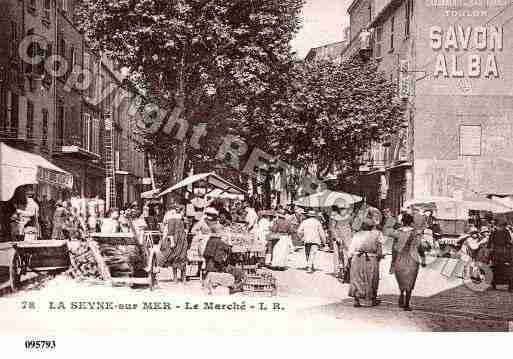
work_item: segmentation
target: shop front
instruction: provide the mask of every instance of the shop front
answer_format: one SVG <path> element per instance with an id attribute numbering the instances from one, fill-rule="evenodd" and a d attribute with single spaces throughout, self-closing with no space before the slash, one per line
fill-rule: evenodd
<path id="1" fill-rule="evenodd" d="M 47 199 L 58 199 L 62 197 L 64 192 L 69 191 L 73 188 L 73 176 L 68 172 L 62 169 L 41 156 L 36 154 L 13 148 L 5 144 L 0 142 L 0 238 L 1 241 L 9 240 L 11 236 L 11 218 L 15 210 L 13 198 L 18 189 L 27 186 L 36 186 L 38 192 L 50 197 L 37 196 L 41 202 Z M 33 227 L 39 227 L 36 223 Z"/>

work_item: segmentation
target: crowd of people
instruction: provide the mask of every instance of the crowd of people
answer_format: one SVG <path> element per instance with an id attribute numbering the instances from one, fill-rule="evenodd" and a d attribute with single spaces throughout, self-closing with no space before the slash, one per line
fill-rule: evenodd
<path id="1" fill-rule="evenodd" d="M 233 223 L 244 223 L 245 231 L 266 249 L 261 264 L 273 269 L 286 269 L 289 256 L 299 247 L 304 247 L 305 270 L 309 273 L 316 272 L 318 252 L 323 249 L 333 253 L 333 273 L 343 282 L 350 284 L 349 295 L 354 298 L 355 306 L 361 306 L 361 300 L 367 300 L 372 305 L 378 305 L 379 261 L 384 258 L 383 245 L 387 239 L 393 240 L 390 273 L 396 277 L 400 294 L 399 305 L 408 311 L 410 307 L 410 300 L 420 266 L 424 265 L 427 251 L 443 257 L 447 254 L 440 225 L 432 210 L 421 211 L 414 207 L 406 209 L 395 217 L 388 208 L 381 211 L 368 206 L 343 208 L 335 206 L 318 211 L 308 210 L 291 205 L 270 210 L 257 211 L 251 201 L 230 203 L 220 200 L 207 203 L 203 197 L 197 197 L 189 202 L 173 202 L 165 210 L 161 204 L 139 206 L 136 202 L 122 210 L 111 208 L 106 214 L 98 201 L 90 201 L 86 206 L 78 201 L 37 201 L 31 187 L 16 192 L 10 210 L 11 239 L 22 240 L 27 236 L 27 228 L 31 228 L 39 238 L 62 240 L 85 239 L 90 232 L 113 233 L 134 233 L 139 236 L 145 231 L 160 231 L 162 235 L 159 254 L 159 267 L 171 267 L 174 281 L 185 281 L 186 263 L 201 263 L 198 271 L 204 270 L 205 275 L 216 272 L 209 279 L 235 287 L 240 286 L 244 275 L 230 260 L 231 244 L 224 231 Z M 504 218 L 483 219 L 472 216 L 463 234 L 455 240 L 458 256 L 470 264 L 470 278 L 478 280 L 482 271 L 478 264 L 490 264 L 493 270 L 492 288 L 504 283 L 513 291 L 513 251 L 512 228 Z"/>

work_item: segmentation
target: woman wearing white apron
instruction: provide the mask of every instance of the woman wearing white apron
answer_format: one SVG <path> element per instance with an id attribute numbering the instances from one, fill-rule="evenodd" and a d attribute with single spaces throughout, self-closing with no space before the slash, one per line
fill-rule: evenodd
<path id="1" fill-rule="evenodd" d="M 271 231 L 272 222 L 274 215 L 271 211 L 263 211 L 261 214 L 262 218 L 260 219 L 258 223 L 257 236 L 257 240 L 258 244 L 266 246 L 265 265 L 270 265 L 272 254 L 272 250 L 270 247 L 270 240 L 269 236 Z"/>
<path id="2" fill-rule="evenodd" d="M 277 216 L 271 228 L 271 237 L 275 242 L 272 249 L 271 267 L 283 269 L 287 267 L 288 261 L 288 257 L 292 247 L 292 243 L 291 236 L 294 230 L 290 223 L 287 219 L 284 211 L 280 210 L 276 216 Z"/>

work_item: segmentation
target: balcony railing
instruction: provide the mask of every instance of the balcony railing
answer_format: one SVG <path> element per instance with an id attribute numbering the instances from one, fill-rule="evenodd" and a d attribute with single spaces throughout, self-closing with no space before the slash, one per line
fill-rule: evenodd
<path id="1" fill-rule="evenodd" d="M 18 132 L 19 132 L 17 127 L 0 127 L 0 139 L 3 140 L 14 140 L 18 139 Z"/>
<path id="2" fill-rule="evenodd" d="M 89 159 L 98 160 L 101 158 L 100 154 L 95 153 L 85 148 L 82 137 L 80 136 L 71 136 L 67 138 L 59 138 L 55 140 L 53 153 L 57 155 L 76 157 L 84 159 Z"/>
<path id="3" fill-rule="evenodd" d="M 25 131 L 21 131 L 18 127 L 12 127 L 0 126 L 0 141 L 7 141 L 24 143 L 28 145 L 35 145 L 39 142 L 38 139 L 34 138 L 30 132 L 29 133 L 30 136 L 27 137 Z"/>

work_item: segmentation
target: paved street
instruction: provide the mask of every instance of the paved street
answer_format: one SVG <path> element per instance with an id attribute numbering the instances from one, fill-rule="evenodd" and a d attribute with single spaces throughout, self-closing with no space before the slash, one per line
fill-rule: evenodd
<path id="1" fill-rule="evenodd" d="M 507 331 L 507 322 L 502 319 L 513 318 L 513 296 L 504 290 L 477 292 L 467 289 L 459 278 L 448 279 L 440 273 L 443 263 L 435 263 L 421 271 L 412 302 L 413 312 L 404 312 L 397 307 L 397 290 L 394 278 L 388 274 L 389 256 L 383 261 L 381 270 L 380 295 L 384 302 L 379 307 L 353 309 L 351 299 L 347 297 L 348 285 L 340 283 L 331 273 L 331 253 L 320 252 L 318 264 L 319 269 L 313 274 L 308 274 L 304 269 L 304 252 L 300 250 L 290 257 L 289 269 L 284 271 L 273 271 L 278 280 L 279 292 L 277 300 L 287 305 L 287 321 L 296 320 L 322 321 L 324 331 L 355 330 L 462 331 Z M 93 300 L 102 300 L 116 298 L 127 301 L 127 298 L 151 301 L 190 298 L 205 300 L 212 298 L 205 295 L 198 280 L 184 284 L 175 284 L 169 281 L 170 274 L 166 269 L 160 273 L 161 280 L 158 289 L 152 292 L 146 289 L 132 289 L 125 287 L 112 288 L 108 286 L 75 281 L 61 276 L 47 281 L 43 284 L 28 284 L 28 288 L 18 293 L 5 296 L 2 300 L 11 304 L 26 300 L 32 300 L 44 303 L 47 298 Z M 234 296 L 217 296 L 216 301 L 261 300 L 239 294 Z M 277 325 L 272 329 L 278 333 L 281 326 Z M 218 291 L 215 295 L 223 295 L 223 291 Z M 156 321 L 164 320 L 164 316 Z M 298 326 L 304 328 L 304 323 Z M 237 329 L 243 331 L 244 327 Z"/>

